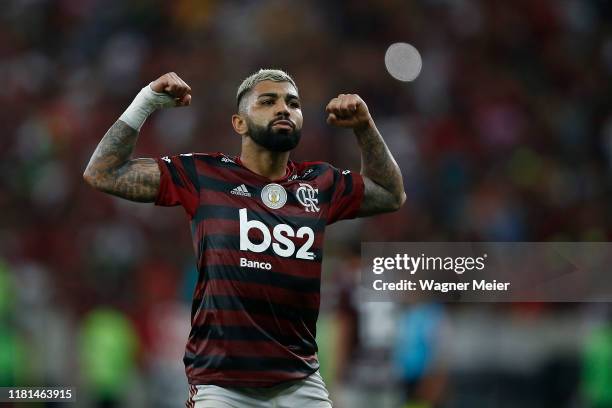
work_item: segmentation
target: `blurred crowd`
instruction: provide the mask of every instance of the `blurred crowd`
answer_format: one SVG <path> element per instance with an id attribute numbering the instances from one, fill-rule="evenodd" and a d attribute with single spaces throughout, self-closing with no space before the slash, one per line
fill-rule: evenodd
<path id="1" fill-rule="evenodd" d="M 83 182 L 82 173 L 97 143 L 142 87 L 165 72 L 176 71 L 193 89 L 192 107 L 156 112 L 143 126 L 134 157 L 154 157 L 178 153 L 219 151 L 237 155 L 241 143 L 229 124 L 240 80 L 260 68 L 282 68 L 294 76 L 301 94 L 305 121 L 302 142 L 292 156 L 293 160 L 325 160 L 339 167 L 359 169 L 359 150 L 350 132 L 325 125 L 324 106 L 339 93 L 361 94 L 402 170 L 409 201 L 398 213 L 336 224 L 328 230 L 319 334 L 322 371 L 338 407 L 612 407 L 612 314 L 607 304 L 451 305 L 399 305 L 358 302 L 359 254 L 361 241 L 608 241 L 612 235 L 611 203 L 612 161 L 612 4 L 604 0 L 490 0 L 231 1 L 205 0 L 6 0 L 0 12 L 0 121 L 4 135 L 0 139 L 0 257 L 0 385 L 77 385 L 79 406 L 175 407 L 188 396 L 181 358 L 189 327 L 190 298 L 196 275 L 188 225 L 183 210 L 131 203 L 94 191 Z M 384 53 L 388 46 L 397 41 L 412 43 L 424 58 L 421 75 L 412 83 L 398 82 L 385 72 Z"/>

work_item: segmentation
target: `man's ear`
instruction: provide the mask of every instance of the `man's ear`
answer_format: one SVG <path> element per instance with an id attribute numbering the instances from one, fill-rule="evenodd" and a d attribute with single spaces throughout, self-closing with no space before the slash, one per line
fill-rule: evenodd
<path id="1" fill-rule="evenodd" d="M 248 131 L 248 127 L 244 118 L 239 114 L 233 114 L 232 117 L 232 125 L 234 129 L 237 133 L 241 135 L 245 135 Z"/>

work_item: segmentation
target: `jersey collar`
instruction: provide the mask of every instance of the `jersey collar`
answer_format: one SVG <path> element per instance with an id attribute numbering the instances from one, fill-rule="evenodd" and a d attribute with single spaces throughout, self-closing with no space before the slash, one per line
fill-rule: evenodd
<path id="1" fill-rule="evenodd" d="M 295 167 L 294 163 L 289 159 L 287 164 L 285 175 L 280 178 L 271 180 L 252 171 L 245 166 L 241 161 L 239 156 L 235 156 L 233 159 L 235 163 L 245 170 L 251 174 L 256 178 L 268 183 L 274 182 L 278 183 L 287 181 L 289 177 L 293 174 Z"/>

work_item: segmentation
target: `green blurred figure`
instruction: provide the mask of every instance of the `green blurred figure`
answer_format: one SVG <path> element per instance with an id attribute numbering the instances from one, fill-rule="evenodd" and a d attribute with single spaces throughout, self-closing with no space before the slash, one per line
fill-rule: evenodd
<path id="1" fill-rule="evenodd" d="M 138 343 L 134 328 L 129 320 L 120 312 L 108 309 L 98 309 L 91 312 L 85 319 L 81 330 L 80 349 L 81 365 L 88 396 L 92 398 L 96 407 L 103 407 L 107 408 L 120 406 L 136 373 L 136 362 Z"/>
<path id="2" fill-rule="evenodd" d="M 24 342 L 13 324 L 14 318 L 14 291 L 12 279 L 7 265 L 0 258 L 0 386 L 26 385 L 26 363 L 24 346 Z"/>
<path id="3" fill-rule="evenodd" d="M 606 325 L 595 330 L 587 340 L 585 346 L 583 380 L 583 392 L 589 407 L 594 408 L 603 408 L 612 407 L 612 326 Z"/>

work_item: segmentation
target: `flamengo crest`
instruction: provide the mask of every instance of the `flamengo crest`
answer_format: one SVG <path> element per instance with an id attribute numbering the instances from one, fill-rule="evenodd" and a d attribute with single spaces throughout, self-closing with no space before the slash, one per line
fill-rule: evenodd
<path id="1" fill-rule="evenodd" d="M 300 203 L 304 206 L 306 212 L 319 212 L 320 210 L 318 206 L 317 207 L 318 201 L 317 195 L 318 193 L 318 188 L 313 188 L 310 184 L 304 183 L 299 183 L 299 187 L 296 192 L 296 197 Z"/>

